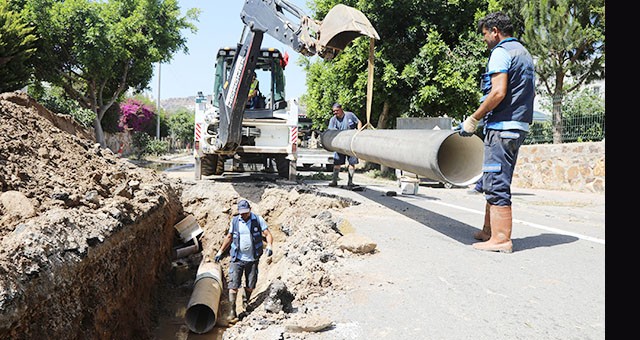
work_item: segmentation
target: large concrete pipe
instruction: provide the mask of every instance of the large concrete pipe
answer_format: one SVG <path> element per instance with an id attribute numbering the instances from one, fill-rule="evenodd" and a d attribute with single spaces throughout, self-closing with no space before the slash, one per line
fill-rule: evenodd
<path id="1" fill-rule="evenodd" d="M 194 333 L 202 334 L 208 332 L 215 326 L 218 314 L 220 299 L 223 289 L 222 270 L 220 264 L 212 262 L 203 262 L 199 266 L 194 284 L 193 292 L 188 303 L 185 319 L 188 327 Z"/>
<path id="2" fill-rule="evenodd" d="M 321 136 L 321 142 L 325 149 L 356 157 L 363 160 L 397 169 L 404 170 L 429 179 L 461 186 L 465 186 L 476 182 L 482 176 L 483 150 L 483 142 L 478 136 L 464 137 L 460 136 L 457 131 L 446 130 L 411 129 L 381 130 L 363 129 L 365 130 L 327 130 Z"/>

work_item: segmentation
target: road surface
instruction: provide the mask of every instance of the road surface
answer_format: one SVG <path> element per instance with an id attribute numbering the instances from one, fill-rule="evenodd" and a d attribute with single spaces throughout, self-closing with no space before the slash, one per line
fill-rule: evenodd
<path id="1" fill-rule="evenodd" d="M 305 181 L 327 193 L 349 197 L 360 203 L 337 212 L 338 217 L 349 221 L 356 233 L 366 236 L 377 243 L 377 253 L 345 263 L 341 275 L 350 281 L 344 296 L 338 298 L 331 295 L 319 305 L 304 307 L 323 311 L 335 321 L 335 327 L 325 332 L 307 334 L 307 339 L 605 339 L 605 195 L 560 191 L 513 188 L 513 254 L 476 251 L 472 248 L 473 232 L 482 227 L 485 200 L 481 195 L 468 194 L 468 188 L 439 188 L 421 185 L 416 195 L 402 195 L 396 181 L 374 180 L 358 172 L 353 182 L 364 185 L 363 192 L 327 187 L 328 181 Z M 182 167 L 182 174 L 171 174 L 193 179 L 188 167 Z M 346 172 L 341 174 L 342 182 L 346 182 Z"/>

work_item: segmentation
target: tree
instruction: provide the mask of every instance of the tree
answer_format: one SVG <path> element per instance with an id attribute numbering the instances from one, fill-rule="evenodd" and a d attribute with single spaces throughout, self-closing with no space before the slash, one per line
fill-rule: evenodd
<path id="1" fill-rule="evenodd" d="M 0 93 L 17 90 L 27 85 L 32 73 L 32 68 L 30 59 L 35 50 L 36 35 L 32 34 L 33 27 L 27 25 L 22 15 L 15 11 L 11 10 L 8 0 L 0 0 Z"/>
<path id="2" fill-rule="evenodd" d="M 521 14 L 524 19 L 524 33 L 522 40 L 536 60 L 536 74 L 545 92 L 552 96 L 553 136 L 554 143 L 562 143 L 563 129 L 563 123 L 562 102 L 565 95 L 596 79 L 604 79 L 605 51 L 605 38 L 604 34 L 605 24 L 604 0 L 528 0 L 522 8 Z"/>
<path id="3" fill-rule="evenodd" d="M 122 98 L 123 94 L 130 89 L 137 93 L 147 88 L 153 74 L 153 63 L 169 61 L 175 52 L 182 50 L 187 53 L 186 40 L 181 34 L 182 29 L 198 30 L 190 21 L 198 18 L 198 11 L 192 8 L 182 17 L 176 0 L 116 0 L 102 1 L 80 0 L 25 0 L 25 9 L 30 13 L 32 21 L 36 23 L 36 33 L 40 39 L 37 52 L 36 75 L 38 79 L 62 87 L 69 96 L 79 102 L 81 106 L 95 111 L 94 127 L 97 141 L 105 147 L 104 134 L 101 121 L 108 109 Z"/>
<path id="4" fill-rule="evenodd" d="M 394 125 L 396 116 L 436 116 L 446 114 L 451 117 L 462 117 L 475 108 L 479 95 L 479 77 L 484 61 L 481 56 L 485 49 L 478 37 L 471 34 L 475 29 L 475 13 L 486 4 L 486 0 L 452 1 L 438 1 L 416 0 L 350 1 L 316 0 L 311 6 L 315 11 L 315 17 L 323 18 L 330 9 L 339 2 L 359 9 L 367 16 L 382 39 L 376 42 L 374 89 L 371 123 L 379 128 L 386 128 Z M 362 118 L 366 105 L 367 70 L 369 49 L 369 40 L 358 37 L 332 61 L 319 60 L 307 63 L 307 93 L 301 97 L 307 107 L 307 114 L 314 119 L 314 127 L 318 127 L 320 120 L 325 127 L 330 115 L 330 102 L 339 101 Z"/>
<path id="5" fill-rule="evenodd" d="M 195 117 L 193 112 L 185 108 L 180 108 L 176 112 L 169 116 L 168 121 L 169 129 L 172 136 L 181 141 L 188 143 L 193 144 L 194 139 L 194 135 Z"/>

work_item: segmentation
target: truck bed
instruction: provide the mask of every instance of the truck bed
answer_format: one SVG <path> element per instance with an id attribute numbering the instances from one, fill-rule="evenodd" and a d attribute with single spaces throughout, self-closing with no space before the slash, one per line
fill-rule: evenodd
<path id="1" fill-rule="evenodd" d="M 308 169 L 315 165 L 322 167 L 327 171 L 333 171 L 333 152 L 327 150 L 322 148 L 306 148 L 298 147 L 297 152 L 297 161 L 296 166 Z"/>

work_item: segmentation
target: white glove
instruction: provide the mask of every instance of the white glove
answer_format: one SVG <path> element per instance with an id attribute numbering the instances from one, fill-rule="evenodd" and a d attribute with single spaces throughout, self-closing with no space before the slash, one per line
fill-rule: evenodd
<path id="1" fill-rule="evenodd" d="M 479 121 L 472 116 L 470 116 L 463 122 L 462 126 L 464 131 L 470 134 L 472 134 L 476 131 L 478 124 Z"/>

